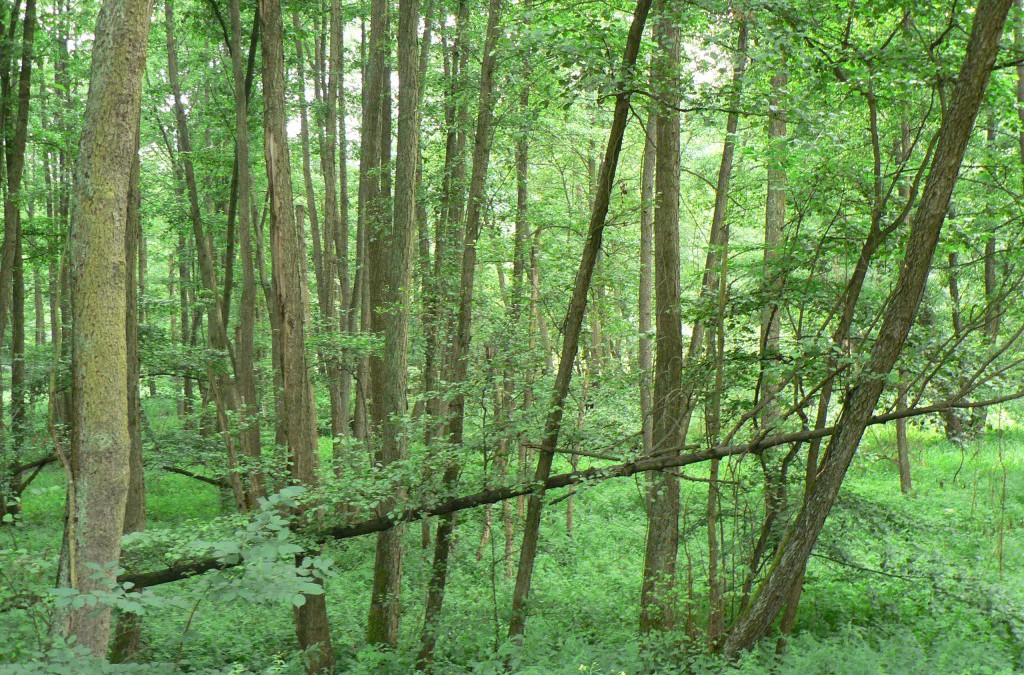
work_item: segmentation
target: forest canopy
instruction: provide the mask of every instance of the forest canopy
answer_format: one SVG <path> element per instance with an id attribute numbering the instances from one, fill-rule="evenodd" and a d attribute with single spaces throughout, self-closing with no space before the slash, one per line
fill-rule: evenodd
<path id="1" fill-rule="evenodd" d="M 2 672 L 480 673 L 1013 673 L 1024 669 L 1024 449 L 1024 310 L 1015 303 L 1024 289 L 1024 2 L 835 2 L 716 0 L 299 0 L 0 0 L 0 195 L 4 203 L 0 275 L 0 665 Z"/>

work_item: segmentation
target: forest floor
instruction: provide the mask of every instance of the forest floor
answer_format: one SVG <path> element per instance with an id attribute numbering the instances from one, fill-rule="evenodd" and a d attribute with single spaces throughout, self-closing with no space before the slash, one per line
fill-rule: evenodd
<path id="1" fill-rule="evenodd" d="M 567 533 L 565 499 L 548 508 L 535 577 L 527 640 L 516 648 L 504 640 L 513 581 L 506 568 L 499 508 L 494 508 L 495 537 L 481 548 L 482 509 L 461 518 L 434 671 L 444 673 L 562 673 L 609 674 L 651 672 L 907 674 L 1024 672 L 1024 431 L 991 432 L 962 451 L 932 432 L 912 432 L 913 495 L 900 495 L 891 433 L 869 431 L 809 566 L 795 633 L 782 656 L 776 656 L 774 641 L 737 663 L 725 664 L 696 650 L 679 649 L 679 639 L 641 655 L 635 633 L 645 529 L 639 484 L 622 479 L 588 487 L 575 496 L 573 533 Z M 146 672 L 300 673 L 288 603 L 259 596 L 259 591 L 227 592 L 207 576 L 160 587 L 147 604 L 144 633 Z M 0 556 L 0 672 L 12 672 L 45 649 L 51 600 L 20 603 L 17 598 L 45 597 L 53 582 L 62 529 L 64 493 L 61 469 L 51 465 L 26 492 L 21 523 L 1 531 Z M 420 546 L 420 525 L 406 527 L 403 642 L 397 653 L 375 651 L 363 643 L 375 540 L 366 536 L 325 548 L 335 571 L 328 583 L 328 606 L 340 673 L 409 673 L 422 623 L 422 600 L 431 554 Z M 218 489 L 184 477 L 152 470 L 147 481 L 150 539 L 167 550 L 239 528 L 239 518 L 215 518 L 225 511 Z M 703 524 L 706 483 L 685 482 L 681 585 L 705 577 L 706 537 Z M 726 542 L 751 535 L 742 526 L 743 510 L 759 497 L 737 492 L 723 496 Z M 681 604 L 699 626 L 703 622 L 700 586 L 694 585 L 694 605 Z M 725 557 L 731 585 L 740 589 L 742 564 Z M 739 592 L 730 597 L 730 610 L 740 604 Z"/>

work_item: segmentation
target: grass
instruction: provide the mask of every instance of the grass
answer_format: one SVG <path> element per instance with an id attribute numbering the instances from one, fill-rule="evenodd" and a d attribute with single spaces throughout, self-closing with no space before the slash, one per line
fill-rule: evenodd
<path id="1" fill-rule="evenodd" d="M 661 672 L 781 673 L 1013 673 L 1024 668 L 1024 432 L 991 433 L 962 452 L 934 434 L 918 430 L 911 436 L 915 490 L 909 497 L 900 494 L 889 431 L 867 435 L 808 568 L 807 585 L 794 635 L 784 656 L 775 656 L 773 643 L 735 663 L 724 663 L 674 643 L 641 656 L 635 635 L 645 528 L 639 484 L 624 479 L 582 489 L 575 499 L 575 528 L 571 536 L 566 530 L 566 500 L 547 509 L 531 603 L 532 612 L 524 645 L 515 647 L 504 641 L 513 580 L 506 576 L 499 511 L 495 507 L 495 538 L 476 559 L 484 511 L 465 513 L 460 521 L 437 653 L 438 672 L 499 673 L 509 662 L 516 673 L 635 673 L 645 669 Z M 209 581 L 195 579 L 158 588 L 158 597 L 176 599 L 145 616 L 145 659 L 197 672 L 234 667 L 234 672 L 301 672 L 290 612 L 284 605 L 222 600 L 209 592 Z M 324 549 L 335 562 L 328 603 L 340 672 L 365 673 L 409 672 L 422 623 L 422 600 L 432 553 L 419 545 L 419 525 L 406 527 L 402 645 L 395 654 L 368 649 L 363 640 L 373 561 L 373 537 L 343 541 Z M 23 519 L 1 551 L 9 589 L 43 592 L 53 584 L 63 518 L 63 477 L 58 467 L 46 469 L 25 496 Z M 148 527 L 181 542 L 230 532 L 231 524 L 203 525 L 226 510 L 217 489 L 187 478 L 153 470 L 147 474 Z M 706 537 L 701 526 L 706 485 L 687 481 L 683 487 L 685 545 L 679 559 L 682 586 L 692 572 L 696 602 L 691 609 L 701 623 Z M 45 643 L 45 605 L 0 613 L 0 663 L 20 660 Z M 761 497 L 754 491 L 725 496 L 726 562 L 732 562 L 729 545 L 750 536 L 741 515 Z M 733 476 L 743 482 L 750 478 L 741 470 Z"/>

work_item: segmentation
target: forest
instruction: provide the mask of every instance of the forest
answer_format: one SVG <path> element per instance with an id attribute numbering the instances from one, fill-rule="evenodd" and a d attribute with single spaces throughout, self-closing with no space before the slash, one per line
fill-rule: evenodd
<path id="1" fill-rule="evenodd" d="M 0 199 L 0 673 L 579 673 L 1006 674 L 1024 672 L 1024 311 L 1024 38 L 1024 0 L 376 0 L 0 0 Z"/>

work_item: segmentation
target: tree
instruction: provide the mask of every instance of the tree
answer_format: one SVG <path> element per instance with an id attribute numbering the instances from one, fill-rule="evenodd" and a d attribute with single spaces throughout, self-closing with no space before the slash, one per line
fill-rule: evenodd
<path id="1" fill-rule="evenodd" d="M 460 389 L 467 381 L 472 333 L 472 311 L 477 260 L 477 243 L 480 233 L 485 196 L 484 192 L 491 149 L 491 130 L 493 115 L 492 93 L 502 0 L 490 0 L 480 80 L 479 106 L 472 157 L 472 167 L 463 246 L 455 340 L 450 350 L 446 380 L 457 388 L 449 407 L 447 422 L 449 441 L 456 449 L 464 445 L 465 395 Z M 432 574 L 429 584 L 423 635 L 418 660 L 421 666 L 431 663 L 436 639 L 436 625 L 442 607 L 448 570 L 448 560 L 455 524 L 454 515 L 441 518 L 437 528 Z M 444 481 L 449 488 L 455 485 L 461 472 L 461 461 L 450 461 L 445 468 Z"/>
<path id="2" fill-rule="evenodd" d="M 654 220 L 653 225 L 655 294 L 656 352 L 652 409 L 652 455 L 676 453 L 683 443 L 685 430 L 682 426 L 683 337 L 682 330 L 679 249 L 679 145 L 680 123 L 678 85 L 681 45 L 681 37 L 677 24 L 679 7 L 678 3 L 664 2 L 654 29 L 661 53 L 655 62 L 654 74 L 662 89 L 662 99 L 657 102 L 656 130 Z M 648 499 L 648 521 L 641 600 L 640 631 L 671 630 L 675 624 L 673 615 L 675 570 L 679 539 L 679 479 L 670 472 L 652 474 Z"/>
<path id="3" fill-rule="evenodd" d="M 371 296 L 373 300 L 373 327 L 383 333 L 386 358 L 378 356 L 371 359 L 371 374 L 373 382 L 372 410 L 375 429 L 375 462 L 385 467 L 405 458 L 407 451 L 407 433 L 404 427 L 407 405 L 406 393 L 412 272 L 416 240 L 416 169 L 419 146 L 418 34 L 419 0 L 402 0 L 399 5 L 398 54 L 399 108 L 393 227 L 389 237 L 380 220 L 372 223 L 369 253 L 374 270 L 371 277 Z M 382 533 L 378 538 L 374 569 L 374 578 L 367 634 L 369 643 L 397 644 L 401 587 L 402 554 L 399 530 Z M 390 157 L 390 149 L 380 154 L 385 160 Z M 390 95 L 385 106 L 390 109 Z M 388 509 L 386 501 L 381 508 Z"/>
<path id="4" fill-rule="evenodd" d="M 292 480 L 299 485 L 314 486 L 318 480 L 318 463 L 315 405 L 305 350 L 306 334 L 306 281 L 301 274 L 306 251 L 300 248 L 301 237 L 295 214 L 286 130 L 283 33 L 283 22 L 280 0 L 261 0 L 259 8 L 262 38 L 265 157 L 269 191 L 274 304 L 270 311 L 278 314 L 280 331 L 273 336 L 279 341 L 280 368 L 282 383 L 282 405 L 280 411 L 286 416 L 283 422 Z M 307 673 L 330 671 L 334 659 L 327 616 L 325 595 L 304 595 L 304 602 L 295 608 L 296 625 L 300 648 L 308 651 Z"/>
<path id="5" fill-rule="evenodd" d="M 72 208 L 71 264 L 74 316 L 73 359 L 73 428 L 67 498 L 71 505 L 67 526 L 67 562 L 62 582 L 84 593 L 106 589 L 119 559 L 129 482 L 130 441 L 128 416 L 126 332 L 126 237 L 131 169 L 136 148 L 142 80 L 150 18 L 150 3 L 138 0 L 106 0 L 97 16 L 89 92 L 80 146 Z M 88 606 L 67 611 L 63 631 L 98 656 L 105 655 L 110 636 L 110 608 Z"/>

